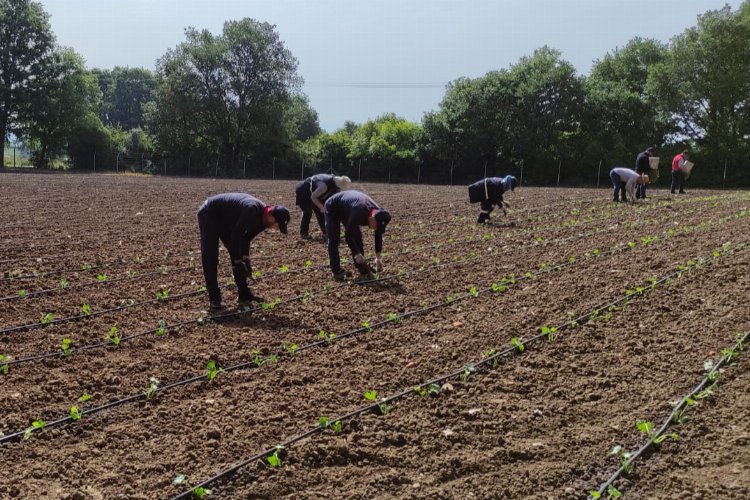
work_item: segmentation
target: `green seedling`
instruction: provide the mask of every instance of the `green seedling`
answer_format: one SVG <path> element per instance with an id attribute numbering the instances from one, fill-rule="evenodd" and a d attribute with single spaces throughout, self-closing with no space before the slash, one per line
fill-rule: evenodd
<path id="1" fill-rule="evenodd" d="M 78 399 L 78 402 L 84 402 L 88 401 L 92 399 L 92 396 L 86 393 L 82 394 Z"/>
<path id="2" fill-rule="evenodd" d="M 161 336 L 165 334 L 166 332 L 166 324 L 165 320 L 161 319 L 163 320 L 159 320 L 157 327 L 154 333 L 155 333 L 156 336 Z"/>
<path id="3" fill-rule="evenodd" d="M 361 326 L 366 330 L 364 331 L 370 332 L 372 329 L 370 320 L 369 320 L 361 322 Z"/>
<path id="4" fill-rule="evenodd" d="M 387 320 L 393 322 L 399 323 L 401 320 L 401 318 L 397 313 L 391 312 L 387 314 Z"/>
<path id="5" fill-rule="evenodd" d="M 42 314 L 40 318 L 40 323 L 43 324 L 47 324 L 54 320 L 54 315 L 51 313 Z"/>
<path id="6" fill-rule="evenodd" d="M 496 353 L 497 353 L 495 349 L 490 349 L 482 352 L 482 357 L 485 359 L 493 358 L 490 362 L 490 366 L 493 368 L 497 367 L 499 362 L 497 358 L 495 357 Z"/>
<path id="7" fill-rule="evenodd" d="M 118 346 L 120 344 L 121 338 L 118 334 L 118 330 L 116 326 L 112 326 L 109 331 L 105 337 L 105 340 L 111 341 L 114 345 Z"/>
<path id="8" fill-rule="evenodd" d="M 69 410 L 69 414 L 70 418 L 74 421 L 77 421 L 81 419 L 82 415 L 82 414 L 79 409 L 76 405 L 72 405 Z"/>
<path id="9" fill-rule="evenodd" d="M 311 299 L 313 295 L 311 292 L 307 291 L 308 292 L 305 292 L 300 300 L 302 304 L 307 304 Z"/>
<path id="10" fill-rule="evenodd" d="M 642 420 L 638 420 L 636 424 L 636 428 L 641 432 L 647 436 L 653 444 L 660 444 L 669 437 L 674 440 L 678 440 L 679 436 L 674 432 L 657 436 L 657 432 L 653 429 L 653 425 L 650 421 Z"/>
<path id="11" fill-rule="evenodd" d="M 157 271 L 161 274 L 167 274 L 168 270 L 166 266 L 161 266 L 157 268 Z"/>
<path id="12" fill-rule="evenodd" d="M 471 375 L 473 373 L 476 371 L 476 367 L 473 365 L 465 365 L 464 369 L 460 375 L 459 374 L 459 379 L 463 382 L 467 381 Z"/>
<path id="13" fill-rule="evenodd" d="M 329 428 L 336 433 L 341 433 L 343 429 L 342 422 L 339 420 L 332 422 L 326 417 L 319 417 L 319 426 L 324 429 Z"/>
<path id="14" fill-rule="evenodd" d="M 97 277 L 98 282 L 104 282 L 108 279 L 107 278 L 106 274 L 101 273 L 103 274 L 98 274 Z"/>
<path id="15" fill-rule="evenodd" d="M 507 291 L 507 287 L 504 285 L 500 285 L 496 283 L 492 283 L 490 288 L 493 293 L 503 293 Z"/>
<path id="16" fill-rule="evenodd" d="M 630 249 L 634 248 L 636 246 L 636 242 L 631 242 L 633 241 L 629 242 L 628 241 L 627 245 Z"/>
<path id="17" fill-rule="evenodd" d="M 162 290 L 155 292 L 156 299 L 159 300 L 166 300 L 170 297 L 169 296 L 170 293 L 168 289 L 162 289 Z"/>
<path id="18" fill-rule="evenodd" d="M 61 342 L 61 349 L 64 355 L 64 356 L 68 356 L 72 354 L 71 344 L 72 340 L 68 338 L 64 338 Z"/>
<path id="19" fill-rule="evenodd" d="M 554 326 L 550 327 L 545 325 L 540 328 L 540 333 L 546 337 L 549 342 L 554 342 L 557 338 L 557 327 Z"/>
<path id="20" fill-rule="evenodd" d="M 199 487 L 192 487 L 188 481 L 185 475 L 180 474 L 174 479 L 173 484 L 178 485 L 185 484 L 190 490 L 193 497 L 200 500 L 204 499 L 212 494 L 211 490 L 201 486 Z"/>
<path id="21" fill-rule="evenodd" d="M 377 392 L 374 390 L 370 391 L 366 391 L 364 394 L 365 399 L 369 401 L 375 401 L 377 398 Z"/>
<path id="22" fill-rule="evenodd" d="M 258 280 L 262 275 L 262 272 L 260 271 L 255 271 L 251 274 L 251 278 L 254 280 Z"/>
<path id="23" fill-rule="evenodd" d="M 289 343 L 283 342 L 281 345 L 281 349 L 287 354 L 291 357 L 293 357 L 299 349 L 298 345 L 294 343 Z"/>
<path id="24" fill-rule="evenodd" d="M 147 389 L 144 393 L 146 400 L 150 400 L 153 395 L 155 394 L 159 386 L 160 381 L 155 377 L 149 377 L 149 385 Z"/>
<path id="25" fill-rule="evenodd" d="M 279 270 L 279 272 L 283 274 L 283 273 L 287 273 L 289 271 L 289 267 L 286 265 L 282 265 Z"/>
<path id="26" fill-rule="evenodd" d="M 437 397 L 440 393 L 441 391 L 441 387 L 438 383 L 434 383 L 430 385 L 428 389 L 428 394 L 433 397 Z"/>
<path id="27" fill-rule="evenodd" d="M 424 397 L 428 395 L 428 391 L 421 386 L 415 386 L 413 389 L 415 393 L 417 393 L 420 397 Z"/>
<path id="28" fill-rule="evenodd" d="M 217 366 L 216 361 L 210 360 L 207 364 L 206 371 L 206 375 L 209 381 L 214 381 L 219 373 L 223 372 L 223 369 Z"/>
<path id="29" fill-rule="evenodd" d="M 82 270 L 84 271 L 88 271 L 92 269 L 92 268 L 91 264 L 87 263 L 83 263 L 81 267 Z"/>
<path id="30" fill-rule="evenodd" d="M 607 489 L 608 499 L 613 499 L 622 497 L 622 493 L 614 486 L 610 484 Z"/>
<path id="31" fill-rule="evenodd" d="M 61 279 L 59 284 L 61 289 L 65 289 L 68 287 L 69 283 L 67 279 L 63 277 Z"/>
<path id="32" fill-rule="evenodd" d="M 127 277 L 132 278 L 136 277 L 138 273 L 136 271 L 132 270 L 128 270 L 126 273 Z"/>
<path id="33" fill-rule="evenodd" d="M 134 261 L 139 264 L 143 264 L 144 260 L 142 256 L 136 255 Z"/>
<path id="34" fill-rule="evenodd" d="M 261 309 L 264 310 L 272 310 L 283 300 L 280 298 L 276 298 L 276 299 L 270 302 L 265 302 L 261 303 Z"/>
<path id="35" fill-rule="evenodd" d="M 576 313 L 571 311 L 572 312 L 568 312 L 568 320 L 567 327 L 571 329 L 575 329 L 578 324 L 578 323 L 575 318 L 576 318 Z"/>
<path id="36" fill-rule="evenodd" d="M 477 288 L 475 287 L 471 287 L 469 290 L 470 295 L 475 298 L 479 295 L 479 292 Z"/>
<path id="37" fill-rule="evenodd" d="M 621 467 L 624 474 L 628 474 L 632 469 L 632 465 L 628 463 L 631 456 L 630 452 L 625 451 L 623 447 L 619 445 L 615 445 L 611 450 L 611 454 L 617 456 Z"/>
<path id="38" fill-rule="evenodd" d="M 25 440 L 29 439 L 34 432 L 38 430 L 42 432 L 46 424 L 44 420 L 39 419 L 32 422 L 32 425 L 24 431 L 23 439 Z"/>
<path id="39" fill-rule="evenodd" d="M 269 466 L 273 468 L 277 468 L 281 466 L 282 462 L 279 456 L 279 452 L 282 448 L 281 446 L 277 446 L 273 454 L 272 454 L 265 458 Z"/>
<path id="40" fill-rule="evenodd" d="M 726 359 L 727 363 L 731 363 L 735 360 L 738 355 L 736 348 L 732 347 L 733 348 L 725 348 L 721 350 L 721 352 L 722 356 Z"/>
<path id="41" fill-rule="evenodd" d="M 305 262 L 305 268 L 309 268 L 312 267 L 312 261 L 309 259 L 308 258 Z"/>
<path id="42" fill-rule="evenodd" d="M 18 293 L 19 298 L 24 299 L 28 297 L 28 293 L 27 291 L 22 289 L 23 290 L 19 290 Z"/>
<path id="43" fill-rule="evenodd" d="M 336 338 L 336 334 L 331 333 L 327 333 L 325 330 L 321 329 L 318 334 L 318 339 L 323 340 L 329 344 L 331 344 L 334 340 Z"/>
<path id="44" fill-rule="evenodd" d="M 202 285 L 197 287 L 196 291 L 200 293 L 208 291 L 205 285 Z"/>
<path id="45" fill-rule="evenodd" d="M 82 312 L 85 316 L 90 316 L 92 311 L 90 305 L 86 303 L 84 303 L 81 308 Z"/>
<path id="46" fill-rule="evenodd" d="M 260 350 L 256 349 L 251 350 L 251 354 L 253 357 L 253 363 L 258 367 L 262 366 L 265 362 L 261 354 Z"/>
<path id="47" fill-rule="evenodd" d="M 14 358 L 10 355 L 0 354 L 0 373 L 5 374 L 3 375 L 8 374 L 9 370 L 9 364 L 13 359 Z"/>
<path id="48" fill-rule="evenodd" d="M 525 348 L 524 344 L 517 337 L 513 337 L 511 340 L 511 344 L 516 350 L 519 354 L 524 352 Z"/>

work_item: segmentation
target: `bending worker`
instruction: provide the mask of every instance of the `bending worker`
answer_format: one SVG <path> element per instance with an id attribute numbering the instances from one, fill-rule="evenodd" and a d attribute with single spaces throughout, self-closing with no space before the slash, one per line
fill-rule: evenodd
<path id="1" fill-rule="evenodd" d="M 288 209 L 282 206 L 268 206 L 253 196 L 243 193 L 224 193 L 208 198 L 199 209 L 198 218 L 201 242 L 201 255 L 204 274 L 211 310 L 222 310 L 225 306 L 222 302 L 217 276 L 219 241 L 223 243 L 231 258 L 233 274 L 238 291 L 238 305 L 242 306 L 250 304 L 254 300 L 262 303 L 263 299 L 253 294 L 247 283 L 247 278 L 253 276 L 249 255 L 250 242 L 265 229 L 277 229 L 285 235 L 290 217 Z"/>
<path id="2" fill-rule="evenodd" d="M 349 189 L 351 184 L 350 178 L 346 176 L 335 176 L 327 174 L 318 174 L 307 178 L 300 182 L 296 186 L 296 205 L 300 207 L 303 213 L 300 225 L 300 237 L 304 239 L 309 239 L 309 226 L 312 214 L 314 212 L 321 231 L 324 236 L 326 235 L 324 215 L 324 204 L 327 198 L 343 190 Z"/>
<path id="3" fill-rule="evenodd" d="M 622 201 L 627 203 L 626 191 L 630 196 L 633 203 L 636 201 L 635 187 L 638 185 L 646 185 L 649 181 L 648 175 L 643 174 L 639 174 L 629 168 L 623 167 L 617 167 L 610 170 L 610 175 L 613 185 L 613 201 L 616 202 L 620 201 L 618 196 L 621 192 Z"/>
<path id="4" fill-rule="evenodd" d="M 328 237 L 328 250 L 330 266 L 335 280 L 341 281 L 352 275 L 341 268 L 339 250 L 341 224 L 344 225 L 346 241 L 350 249 L 356 267 L 362 276 L 372 279 L 374 270 L 367 263 L 364 256 L 364 248 L 360 226 L 368 226 L 375 231 L 375 270 L 380 273 L 384 269 L 381 256 L 383 235 L 387 225 L 391 219 L 389 212 L 381 208 L 366 194 L 356 191 L 345 191 L 333 195 L 325 202 L 325 224 Z"/>
<path id="5" fill-rule="evenodd" d="M 508 175 L 502 178 L 496 177 L 489 177 L 474 183 L 469 186 L 469 197 L 470 203 L 481 203 L 481 210 L 477 222 L 478 224 L 485 223 L 490 219 L 490 214 L 493 210 L 493 205 L 500 207 L 506 215 L 505 207 L 509 207 L 509 205 L 503 201 L 503 195 L 505 192 L 512 191 L 518 186 L 518 181 L 514 176 Z"/>

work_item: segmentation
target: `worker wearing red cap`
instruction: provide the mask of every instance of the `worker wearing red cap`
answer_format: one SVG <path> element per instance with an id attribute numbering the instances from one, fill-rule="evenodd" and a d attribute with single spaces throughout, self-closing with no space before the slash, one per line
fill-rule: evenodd
<path id="1" fill-rule="evenodd" d="M 266 229 L 278 229 L 282 234 L 287 234 L 287 227 L 290 217 L 288 209 L 282 206 L 268 206 L 253 196 L 243 193 L 224 193 L 208 198 L 199 209 L 198 218 L 201 242 L 201 252 L 202 264 L 211 310 L 222 310 L 225 306 L 222 301 L 217 276 L 219 241 L 223 243 L 231 258 L 234 279 L 238 289 L 238 302 L 240 306 L 247 305 L 254 300 L 262 303 L 263 299 L 253 294 L 247 283 L 247 278 L 252 275 L 249 253 L 250 241 Z"/>

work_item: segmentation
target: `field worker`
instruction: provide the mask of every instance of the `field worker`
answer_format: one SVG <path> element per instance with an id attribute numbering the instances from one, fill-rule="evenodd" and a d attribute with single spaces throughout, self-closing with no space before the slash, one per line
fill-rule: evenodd
<path id="1" fill-rule="evenodd" d="M 375 270 L 380 273 L 384 269 L 381 255 L 383 244 L 383 235 L 387 225 L 391 219 L 389 212 L 381 208 L 366 194 L 351 190 L 335 194 L 328 199 L 325 204 L 325 222 L 328 239 L 328 251 L 331 270 L 336 281 L 342 281 L 352 274 L 341 268 L 339 250 L 341 224 L 344 225 L 345 237 L 357 269 L 362 277 L 372 279 L 373 271 L 365 260 L 364 253 L 364 248 L 360 226 L 368 226 L 375 231 L 374 237 L 375 243 Z"/>
<path id="2" fill-rule="evenodd" d="M 685 194 L 684 188 L 685 174 L 682 169 L 685 164 L 690 158 L 687 150 L 684 150 L 673 158 L 672 165 L 672 179 L 670 189 L 671 194 L 675 194 L 675 189 L 679 189 L 679 194 Z"/>
<path id="3" fill-rule="evenodd" d="M 287 227 L 290 217 L 288 209 L 282 206 L 268 206 L 253 196 L 243 193 L 225 193 L 210 197 L 203 203 L 198 212 L 198 219 L 201 242 L 201 255 L 204 274 L 211 310 L 216 311 L 224 308 L 221 298 L 217 275 L 219 243 L 221 241 L 229 253 L 232 264 L 233 275 L 238 291 L 238 305 L 243 306 L 250 304 L 254 300 L 263 303 L 263 299 L 253 294 L 247 283 L 247 278 L 253 276 L 249 255 L 250 241 L 266 228 L 277 229 L 283 234 L 287 234 Z"/>
<path id="4" fill-rule="evenodd" d="M 649 177 L 645 174 L 639 174 L 629 168 L 623 167 L 617 167 L 610 170 L 610 175 L 613 185 L 613 201 L 616 202 L 620 201 L 618 195 L 621 191 L 622 202 L 628 202 L 626 192 L 630 195 L 632 202 L 636 202 L 635 187 L 638 185 L 646 185 L 649 181 Z"/>
<path id="5" fill-rule="evenodd" d="M 324 236 L 326 235 L 324 215 L 324 203 L 328 197 L 343 190 L 350 189 L 351 181 L 349 177 L 345 176 L 335 176 L 327 174 L 318 174 L 307 178 L 300 182 L 296 186 L 296 205 L 300 207 L 303 213 L 300 225 L 300 237 L 304 239 L 309 239 L 309 226 L 312 214 L 314 212 L 320 229 Z"/>
<path id="6" fill-rule="evenodd" d="M 654 155 L 655 151 L 654 147 L 650 147 L 636 156 L 636 164 L 635 169 L 636 173 L 646 175 L 651 171 L 649 159 Z M 636 187 L 636 199 L 646 199 L 646 184 L 638 184 Z"/>
<path id="7" fill-rule="evenodd" d="M 481 203 L 481 210 L 479 214 L 477 224 L 485 223 L 489 220 L 490 214 L 493 210 L 493 205 L 498 205 L 507 216 L 505 208 L 510 206 L 503 201 L 503 194 L 509 191 L 513 191 L 518 185 L 518 181 L 514 176 L 508 175 L 502 178 L 496 177 L 489 177 L 474 183 L 469 186 L 469 197 L 470 203 Z"/>

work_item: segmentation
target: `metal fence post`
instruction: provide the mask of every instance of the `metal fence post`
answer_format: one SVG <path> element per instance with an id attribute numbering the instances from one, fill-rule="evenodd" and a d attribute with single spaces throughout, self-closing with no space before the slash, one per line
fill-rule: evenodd
<path id="1" fill-rule="evenodd" d="M 600 185 L 601 171 L 602 160 L 600 159 L 598 170 L 597 179 L 597 187 L 598 189 Z"/>
<path id="2" fill-rule="evenodd" d="M 361 181 L 361 166 L 362 160 L 360 157 L 359 161 L 358 172 L 358 181 Z"/>
<path id="3" fill-rule="evenodd" d="M 275 180 L 275 165 L 276 159 L 274 155 L 272 165 L 272 180 Z"/>
<path id="4" fill-rule="evenodd" d="M 420 184 L 421 174 L 421 163 L 418 167 L 418 177 L 417 182 L 418 186 Z"/>
<path id="5" fill-rule="evenodd" d="M 454 165 L 454 161 L 451 162 L 450 173 L 450 185 L 453 185 L 453 175 Z"/>
<path id="6" fill-rule="evenodd" d="M 561 162 L 562 164 L 561 160 L 560 160 L 558 168 L 557 185 L 558 188 L 560 184 Z"/>
<path id="7" fill-rule="evenodd" d="M 390 185 L 391 181 L 391 166 L 389 163 L 388 170 L 388 182 Z"/>
<path id="8" fill-rule="evenodd" d="M 93 158 L 93 171 L 96 172 L 96 152 L 94 149 Z"/>

